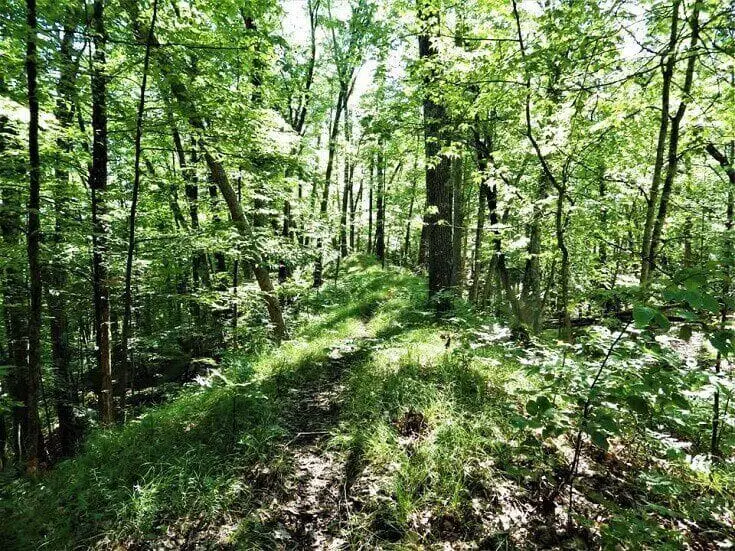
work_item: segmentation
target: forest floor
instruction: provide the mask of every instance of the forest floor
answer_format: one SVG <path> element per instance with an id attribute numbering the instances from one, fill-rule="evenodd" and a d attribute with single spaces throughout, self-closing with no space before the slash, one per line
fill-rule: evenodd
<path id="1" fill-rule="evenodd" d="M 691 460 L 701 445 L 692 434 L 676 433 L 677 441 L 687 440 L 688 456 L 662 456 L 648 430 L 640 424 L 612 439 L 606 449 L 585 443 L 573 491 L 559 485 L 568 479 L 575 425 L 547 417 L 537 424 L 529 406 L 546 380 L 531 367 L 559 363 L 559 348 L 553 338 L 528 344 L 513 342 L 507 328 L 466 311 L 438 325 L 426 309 L 423 279 L 398 269 L 381 270 L 364 262 L 349 262 L 339 283 L 300 301 L 294 338 L 280 346 L 257 353 L 231 353 L 221 366 L 165 404 L 148 409 L 126 426 L 90 435 L 82 452 L 37 479 L 10 479 L 0 489 L 0 539 L 3 549 L 526 549 L 722 549 L 735 543 L 735 466 L 731 460 L 705 470 L 694 468 Z M 561 425 L 552 436 L 544 426 Z"/>

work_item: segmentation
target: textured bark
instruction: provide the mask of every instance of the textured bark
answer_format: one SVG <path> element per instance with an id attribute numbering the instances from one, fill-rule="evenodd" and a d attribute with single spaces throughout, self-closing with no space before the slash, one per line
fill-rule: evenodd
<path id="1" fill-rule="evenodd" d="M 48 268 L 48 285 L 54 292 L 47 292 L 47 302 L 49 306 L 52 362 L 56 381 L 54 401 L 59 425 L 59 446 L 61 455 L 67 457 L 73 454 L 76 446 L 77 433 L 74 420 L 73 409 L 75 399 L 71 369 L 71 351 L 69 341 L 68 319 L 66 298 L 68 274 L 63 261 L 59 259 L 60 249 L 64 241 L 67 221 L 67 188 L 69 184 L 69 174 L 64 156 L 71 151 L 71 144 L 65 133 L 73 127 L 73 101 L 77 70 L 72 57 L 72 50 L 74 35 L 73 23 L 66 23 L 64 29 L 60 51 L 60 74 L 57 86 L 57 98 L 55 114 L 62 131 L 56 143 L 59 153 L 55 165 L 56 185 L 54 189 L 55 225 L 52 237 L 52 244 L 55 252 L 54 257 Z M 73 21 L 74 13 L 70 17 Z"/>
<path id="2" fill-rule="evenodd" d="M 419 56 L 429 66 L 424 82 L 423 115 L 424 119 L 425 153 L 428 162 L 426 172 L 426 189 L 427 209 L 426 213 L 429 293 L 431 297 L 442 296 L 436 301 L 437 313 L 450 309 L 451 302 L 446 294 L 452 287 L 453 267 L 452 232 L 452 193 L 450 160 L 439 153 L 446 141 L 444 127 L 448 120 L 446 108 L 433 99 L 431 91 L 437 76 L 434 65 L 437 61 L 438 52 L 431 39 L 431 34 L 439 31 L 439 15 L 437 9 L 419 2 L 418 16 L 422 27 L 418 40 L 419 44 Z"/>
<path id="3" fill-rule="evenodd" d="M 110 314 L 108 269 L 106 263 L 109 230 L 105 218 L 107 212 L 105 194 L 107 187 L 108 167 L 107 132 L 105 52 L 106 38 L 104 24 L 104 9 L 103 0 L 95 0 L 93 7 L 94 55 L 91 75 L 93 144 L 90 183 L 92 199 L 93 249 L 93 278 L 98 364 L 100 379 L 99 397 L 100 417 L 103 425 L 110 425 L 114 419 L 111 356 Z"/>
<path id="4" fill-rule="evenodd" d="M 30 286 L 29 290 L 30 306 L 28 325 L 28 372 L 25 407 L 27 429 L 24 437 L 26 454 L 25 458 L 27 471 L 33 474 L 38 468 L 39 457 L 43 455 L 43 441 L 41 431 L 38 404 L 41 384 L 41 365 L 42 283 L 39 253 L 41 235 L 40 218 L 40 183 L 39 122 L 39 105 L 37 91 L 37 17 L 35 0 L 26 0 L 27 16 L 26 69 L 27 76 L 29 113 L 29 188 L 27 234 L 27 248 Z"/>

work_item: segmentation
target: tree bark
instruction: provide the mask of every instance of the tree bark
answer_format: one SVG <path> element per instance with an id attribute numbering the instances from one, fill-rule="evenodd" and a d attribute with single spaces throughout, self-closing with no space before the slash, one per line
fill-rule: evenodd
<path id="1" fill-rule="evenodd" d="M 28 374 L 25 406 L 27 430 L 25 434 L 26 468 L 29 473 L 35 473 L 38 468 L 39 457 L 43 454 L 43 445 L 38 408 L 38 404 L 41 382 L 41 363 L 42 285 L 39 253 L 41 232 L 40 221 L 40 164 L 39 141 L 39 105 L 37 91 L 37 17 L 35 0 L 26 0 L 27 20 L 26 67 L 28 86 L 29 120 L 29 186 L 27 244 L 30 290 L 29 288 L 30 306 L 28 328 Z"/>
<path id="2" fill-rule="evenodd" d="M 100 376 L 99 403 L 101 424 L 110 426 L 114 419 L 111 359 L 110 313 L 108 270 L 106 259 L 108 244 L 108 227 L 105 217 L 107 213 L 105 195 L 107 189 L 108 153 L 107 148 L 106 73 L 104 11 L 104 0 L 95 0 L 93 7 L 94 54 L 91 75 L 93 144 L 90 183 L 92 199 L 93 251 L 93 278 L 98 364 Z"/>
<path id="3" fill-rule="evenodd" d="M 139 99 L 136 118 L 136 128 L 134 142 L 134 170 L 132 196 L 129 218 L 128 241 L 124 288 L 124 309 L 122 333 L 122 348 L 124 356 L 124 365 L 122 369 L 120 385 L 121 392 L 120 399 L 120 407 L 124 412 L 128 379 L 132 369 L 133 354 L 129 344 L 131 329 L 132 305 L 132 272 L 135 244 L 136 217 L 140 186 L 141 166 L 141 146 L 145 108 L 145 99 L 152 41 L 156 22 L 158 7 L 158 0 L 154 0 L 152 17 L 146 42 Z"/>
<path id="4" fill-rule="evenodd" d="M 340 87 L 335 108 L 335 112 L 330 131 L 328 145 L 328 155 L 327 164 L 325 172 L 324 185 L 319 214 L 322 222 L 326 222 L 326 216 L 328 207 L 329 193 L 336 152 L 337 140 L 341 116 L 348 93 L 347 84 L 340 82 Z M 317 257 L 314 268 L 313 277 L 313 287 L 320 287 L 323 282 L 323 239 L 321 236 L 317 238 Z"/>
<path id="5" fill-rule="evenodd" d="M 431 34 L 437 32 L 439 25 L 439 13 L 437 9 L 419 1 L 418 16 L 422 29 L 418 39 L 419 45 L 419 56 L 429 68 L 424 81 L 423 115 L 424 119 L 425 153 L 428 162 L 426 172 L 426 190 L 427 208 L 426 212 L 429 294 L 435 301 L 437 313 L 441 314 L 451 308 L 451 301 L 446 293 L 451 289 L 453 273 L 452 218 L 452 190 L 450 174 L 450 160 L 439 153 L 446 142 L 444 126 L 448 120 L 445 107 L 433 99 L 431 91 L 437 77 L 437 70 L 433 65 L 437 64 L 438 51 L 431 39 Z"/>
<path id="6" fill-rule="evenodd" d="M 647 278 L 642 280 L 644 284 L 648 282 L 651 270 L 655 267 L 657 253 L 660 246 L 661 237 L 668 212 L 668 207 L 672 192 L 679 160 L 678 145 L 680 134 L 680 126 L 687 108 L 687 102 L 693 85 L 694 69 L 697 57 L 695 51 L 699 37 L 699 18 L 701 2 L 696 1 L 691 16 L 691 36 L 684 84 L 682 88 L 682 98 L 676 113 L 671 122 L 668 152 L 668 164 L 665 177 L 661 191 L 661 196 L 657 214 L 652 233 L 649 253 L 646 258 L 647 270 Z"/>
<path id="7" fill-rule="evenodd" d="M 56 186 L 54 190 L 55 224 L 52 241 L 55 250 L 54 259 L 49 265 L 48 274 L 48 285 L 53 291 L 47 290 L 47 300 L 50 316 L 51 353 L 56 382 L 55 405 L 59 426 L 60 453 L 64 457 L 70 457 L 75 450 L 77 437 L 73 411 L 73 405 L 75 400 L 71 370 L 71 351 L 69 343 L 67 305 L 66 299 L 68 274 L 64 263 L 60 258 L 60 250 L 65 238 L 68 200 L 66 196 L 69 183 L 69 173 L 66 167 L 67 160 L 64 156 L 71 152 L 71 144 L 66 134 L 73 125 L 73 113 L 72 109 L 76 76 L 77 70 L 72 58 L 72 51 L 74 36 L 74 22 L 67 21 L 64 27 L 60 50 L 60 74 L 57 86 L 57 98 L 55 114 L 62 131 L 56 143 L 58 150 L 55 166 Z M 71 12 L 70 19 L 75 15 Z"/>
<path id="8" fill-rule="evenodd" d="M 453 266 L 452 271 L 452 286 L 456 289 L 458 294 L 461 296 L 464 283 L 463 264 L 463 249 L 462 245 L 464 221 L 463 204 L 463 172 L 464 168 L 463 163 L 463 159 L 461 156 L 452 160 L 452 245 L 453 257 L 452 262 Z"/>
<path id="9" fill-rule="evenodd" d="M 670 99 L 670 92 L 676 60 L 675 52 L 678 34 L 678 23 L 680 0 L 675 0 L 672 4 L 672 17 L 668 45 L 662 56 L 662 76 L 661 117 L 660 121 L 651 187 L 647 201 L 647 207 L 641 249 L 641 266 L 640 281 L 641 285 L 647 284 L 648 279 L 651 268 L 650 263 L 650 253 L 652 233 L 658 206 L 662 172 L 668 132 Z"/>

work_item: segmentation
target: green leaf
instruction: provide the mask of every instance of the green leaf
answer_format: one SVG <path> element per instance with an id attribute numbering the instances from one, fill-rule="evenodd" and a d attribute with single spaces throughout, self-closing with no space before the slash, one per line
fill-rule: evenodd
<path id="1" fill-rule="evenodd" d="M 637 327 L 639 328 L 643 328 L 647 327 L 654 318 L 658 312 L 657 310 L 652 308 L 641 305 L 636 305 L 633 310 L 633 318 Z"/>

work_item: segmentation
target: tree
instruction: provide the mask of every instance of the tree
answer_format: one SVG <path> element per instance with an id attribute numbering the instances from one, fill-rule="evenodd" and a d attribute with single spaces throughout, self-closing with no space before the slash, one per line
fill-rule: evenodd
<path id="1" fill-rule="evenodd" d="M 420 1 L 417 12 L 421 28 L 419 39 L 419 55 L 425 65 L 423 109 L 425 141 L 425 151 L 427 160 L 426 177 L 426 213 L 429 284 L 429 295 L 437 299 L 436 306 L 439 313 L 446 311 L 451 306 L 446 294 L 451 288 L 453 275 L 452 228 L 452 188 L 450 176 L 452 162 L 440 152 L 447 142 L 444 128 L 448 121 L 446 111 L 437 98 L 435 88 L 438 75 L 437 59 L 438 53 L 437 48 L 432 42 L 432 34 L 438 33 L 439 21 L 439 13 L 436 7 L 427 2 Z"/>

